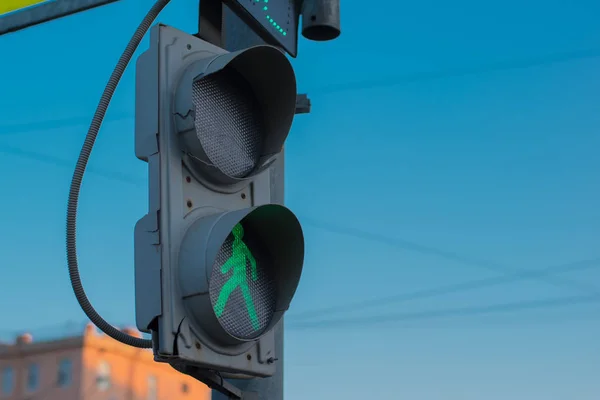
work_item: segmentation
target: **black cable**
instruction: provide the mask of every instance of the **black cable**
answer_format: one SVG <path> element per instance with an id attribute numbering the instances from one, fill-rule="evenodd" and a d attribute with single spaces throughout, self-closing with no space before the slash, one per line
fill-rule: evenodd
<path id="1" fill-rule="evenodd" d="M 101 97 L 82 147 L 75 169 L 71 183 L 68 201 L 66 224 L 66 243 L 69 274 L 74 293 L 82 309 L 89 319 L 103 332 L 112 338 L 122 343 L 139 348 L 152 348 L 152 340 L 137 338 L 127 334 L 114 327 L 103 319 L 96 311 L 87 298 L 81 282 L 78 266 L 76 246 L 76 224 L 78 200 L 83 177 L 92 150 L 108 107 L 120 80 L 128 64 L 131 60 L 137 48 L 153 22 L 170 0 L 158 0 L 152 7 L 139 25 L 112 73 Z"/>

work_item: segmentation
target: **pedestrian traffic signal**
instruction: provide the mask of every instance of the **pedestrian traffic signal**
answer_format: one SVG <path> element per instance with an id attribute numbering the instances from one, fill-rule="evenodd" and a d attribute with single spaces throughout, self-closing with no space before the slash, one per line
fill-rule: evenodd
<path id="1" fill-rule="evenodd" d="M 258 268 L 253 252 L 244 241 L 244 229 L 241 223 L 237 223 L 226 240 L 220 248 L 213 266 L 209 290 L 211 302 L 217 318 L 227 333 L 243 338 L 252 338 L 263 332 L 272 318 L 275 307 L 274 285 L 268 269 L 261 263 Z M 229 299 L 238 287 L 241 291 L 242 299 L 238 298 Z M 254 303 L 255 299 L 259 302 L 260 318 Z M 239 310 L 245 310 L 247 317 L 240 315 Z M 250 267 L 250 274 L 248 274 L 248 263 Z M 227 307 L 229 301 L 230 307 Z"/>
<path id="2" fill-rule="evenodd" d="M 136 76 L 136 155 L 149 165 L 149 213 L 137 222 L 135 233 L 136 320 L 139 329 L 152 334 L 156 360 L 170 363 L 180 370 L 187 366 L 253 376 L 270 376 L 275 372 L 276 360 L 273 330 L 288 308 L 300 279 L 304 254 L 303 232 L 296 216 L 286 207 L 272 202 L 275 178 L 273 167 L 281 153 L 292 123 L 296 106 L 296 83 L 293 68 L 283 52 L 274 47 L 262 45 L 235 52 L 229 52 L 170 27 L 159 24 L 151 29 L 150 48 L 138 58 Z"/>

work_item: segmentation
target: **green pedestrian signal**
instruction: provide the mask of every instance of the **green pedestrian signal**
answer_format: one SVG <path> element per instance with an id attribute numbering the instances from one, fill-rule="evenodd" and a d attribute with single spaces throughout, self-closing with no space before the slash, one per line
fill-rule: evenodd
<path id="1" fill-rule="evenodd" d="M 232 248 L 232 254 L 222 266 L 220 270 L 222 274 L 226 274 L 233 270 L 233 272 L 225 284 L 221 288 L 217 301 L 214 307 L 217 317 L 221 318 L 231 294 L 238 288 L 241 290 L 244 300 L 247 312 L 252 324 L 253 329 L 257 331 L 260 327 L 252 295 L 249 288 L 247 274 L 247 265 L 250 264 L 251 268 L 251 277 L 254 282 L 258 279 L 256 260 L 243 240 L 244 230 L 241 224 L 238 223 L 232 230 L 233 239 Z"/>

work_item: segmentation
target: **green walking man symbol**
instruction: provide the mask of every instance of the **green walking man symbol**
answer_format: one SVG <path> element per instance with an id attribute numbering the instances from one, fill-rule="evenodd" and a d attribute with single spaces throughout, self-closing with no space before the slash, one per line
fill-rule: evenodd
<path id="1" fill-rule="evenodd" d="M 252 281 L 258 280 L 256 261 L 254 257 L 242 239 L 245 231 L 239 222 L 232 230 L 233 237 L 232 250 L 232 256 L 221 266 L 220 273 L 226 274 L 233 269 L 232 275 L 223 286 L 220 292 L 214 308 L 217 317 L 221 318 L 228 300 L 233 291 L 239 287 L 242 292 L 246 307 L 252 326 L 255 331 L 259 329 L 259 322 L 248 284 L 247 271 L 247 260 L 250 264 Z"/>

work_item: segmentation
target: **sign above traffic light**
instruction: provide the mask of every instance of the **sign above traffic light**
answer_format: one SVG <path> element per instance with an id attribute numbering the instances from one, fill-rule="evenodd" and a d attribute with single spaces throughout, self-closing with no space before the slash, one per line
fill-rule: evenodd
<path id="1" fill-rule="evenodd" d="M 255 30 L 266 42 L 278 45 L 294 58 L 297 54 L 298 29 L 300 8 L 298 4 L 301 0 L 224 0 L 247 24 L 255 28 Z"/>
<path id="2" fill-rule="evenodd" d="M 1 16 L 35 6 L 50 0 L 5 0 L 0 3 L 0 16 Z"/>
<path id="3" fill-rule="evenodd" d="M 0 35 L 29 27 L 93 8 L 114 2 L 119 0 L 0 0 Z"/>

